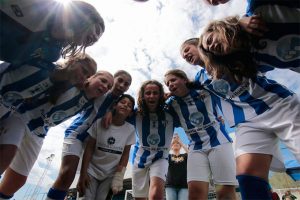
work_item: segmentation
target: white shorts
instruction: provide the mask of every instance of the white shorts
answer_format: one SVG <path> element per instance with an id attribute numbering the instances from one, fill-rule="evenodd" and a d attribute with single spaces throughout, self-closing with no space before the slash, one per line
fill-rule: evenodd
<path id="1" fill-rule="evenodd" d="M 70 155 L 74 155 L 80 157 L 82 156 L 82 151 L 83 153 L 84 147 L 86 142 L 83 142 L 75 138 L 64 138 L 62 152 L 62 157 Z M 87 141 L 86 139 L 85 141 Z"/>
<path id="2" fill-rule="evenodd" d="M 38 157 L 38 156 L 43 144 L 44 138 L 39 137 L 29 132 L 26 132 L 23 138 L 23 140 L 11 164 L 10 163 L 10 168 L 14 170 L 16 172 L 24 176 L 28 176 L 34 164 Z"/>
<path id="3" fill-rule="evenodd" d="M 0 121 L 0 145 L 3 144 L 10 144 L 19 147 L 25 134 L 26 130 L 26 126 L 24 123 L 17 114 L 13 114 L 4 120 Z"/>
<path id="4" fill-rule="evenodd" d="M 91 200 L 95 199 L 100 200 L 105 200 L 110 189 L 113 177 L 108 177 L 103 180 L 99 180 L 89 174 L 90 181 L 87 188 L 86 188 L 84 197 L 78 198 L 81 200 Z"/>
<path id="5" fill-rule="evenodd" d="M 279 147 L 279 139 L 283 142 L 294 155 L 296 159 L 300 162 L 300 103 L 298 97 L 295 95 L 282 100 L 281 104 L 278 104 L 268 111 L 252 119 L 247 122 L 239 124 L 236 130 L 236 140 L 235 151 L 236 157 L 248 153 L 255 153 L 272 155 L 273 157 L 271 165 L 271 170 L 276 171 L 285 171 L 283 160 Z"/>
<path id="6" fill-rule="evenodd" d="M 194 181 L 198 181 L 209 182 L 210 178 L 212 178 L 215 184 L 220 185 L 237 185 L 236 174 L 236 168 L 233 150 L 232 143 L 224 143 L 226 144 L 219 145 L 211 149 L 207 150 L 197 151 L 191 151 L 188 153 L 187 168 L 187 182 Z"/>
<path id="7" fill-rule="evenodd" d="M 167 174 L 168 170 L 168 160 L 164 159 L 159 159 L 153 163 L 149 166 L 144 168 L 139 168 L 135 166 L 132 166 L 132 183 L 133 197 L 138 198 L 148 198 L 149 193 L 150 179 L 153 177 L 158 177 L 165 181 L 166 179 Z"/>

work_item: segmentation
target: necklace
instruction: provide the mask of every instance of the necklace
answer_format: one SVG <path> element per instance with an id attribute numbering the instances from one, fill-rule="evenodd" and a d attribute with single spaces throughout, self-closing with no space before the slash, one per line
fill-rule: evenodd
<path id="1" fill-rule="evenodd" d="M 179 162 L 183 162 L 184 161 L 184 157 L 180 155 L 176 156 L 178 155 L 172 155 L 171 158 L 171 160 L 177 163 Z"/>

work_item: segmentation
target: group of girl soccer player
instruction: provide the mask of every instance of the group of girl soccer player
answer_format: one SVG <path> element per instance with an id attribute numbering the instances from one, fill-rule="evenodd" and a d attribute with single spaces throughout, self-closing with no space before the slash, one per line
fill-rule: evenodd
<path id="1" fill-rule="evenodd" d="M 299 2 L 295 0 L 248 0 L 247 12 L 242 18 L 230 17 L 210 22 L 205 28 L 200 37 L 187 39 L 180 47 L 180 54 L 188 63 L 201 67 L 194 80 L 190 80 L 185 72 L 179 69 L 173 69 L 166 72 L 163 79 L 170 93 L 166 94 L 162 83 L 156 80 L 146 80 L 140 87 L 136 98 L 137 106 L 133 97 L 125 93 L 131 85 L 132 77 L 126 70 L 119 70 L 113 76 L 109 71 L 97 70 L 97 64 L 94 59 L 85 53 L 85 48 L 94 44 L 101 36 L 105 30 L 104 21 L 93 6 L 83 1 L 73 0 L 68 11 L 56 1 L 18 0 L 0 2 L 1 26 L 0 59 L 5 62 L 0 65 L 0 172 L 2 176 L 0 184 L 0 199 L 9 199 L 24 185 L 41 149 L 49 128 L 55 126 L 76 115 L 71 124 L 65 131 L 59 175 L 49 190 L 46 199 L 63 200 L 74 179 L 81 157 L 82 163 L 77 188 L 79 195 L 82 199 L 90 199 L 105 200 L 110 189 L 117 195 L 123 188 L 123 180 L 130 154 L 132 150 L 132 190 L 135 199 L 164 199 L 164 189 L 168 166 L 168 156 L 175 127 L 182 127 L 189 140 L 189 146 L 187 166 L 187 178 L 189 199 L 207 199 L 210 179 L 214 182 L 218 199 L 237 199 L 235 188 L 239 187 L 242 199 L 271 199 L 271 190 L 268 181 L 269 170 L 281 171 L 285 169 L 279 147 L 279 141 L 283 142 L 300 162 L 300 101 L 297 95 L 282 85 L 266 77 L 268 71 L 279 68 L 300 72 L 300 59 L 299 50 L 300 32 L 299 27 L 300 19 Z M 232 140 L 225 127 L 226 123 L 235 129 L 235 145 L 232 149 Z M 207 0 L 208 4 L 216 5 L 227 2 L 227 0 Z M 63 59 L 62 63 L 55 62 L 61 55 Z"/>

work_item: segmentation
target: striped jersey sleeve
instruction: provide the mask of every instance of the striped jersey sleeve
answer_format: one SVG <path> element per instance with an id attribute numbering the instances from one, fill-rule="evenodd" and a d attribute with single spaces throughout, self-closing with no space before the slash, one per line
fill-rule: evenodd
<path id="1" fill-rule="evenodd" d="M 228 122 L 231 127 L 233 127 L 263 113 L 272 108 L 275 104 L 280 104 L 281 100 L 290 96 L 294 95 L 294 93 L 282 85 L 273 80 L 267 78 L 263 76 L 257 76 L 254 80 L 245 78 L 241 84 L 237 84 L 231 83 L 223 79 L 215 80 L 205 87 L 212 93 L 210 94 L 214 96 L 220 100 L 218 104 L 225 118 Z"/>
<path id="2" fill-rule="evenodd" d="M 88 135 L 87 131 L 90 127 L 97 119 L 102 118 L 109 109 L 115 100 L 116 98 L 110 93 L 98 98 L 94 101 L 94 106 L 86 110 L 79 115 L 71 124 L 66 130 L 65 133 L 65 138 L 76 138 L 81 141 L 84 141 Z"/>
<path id="3" fill-rule="evenodd" d="M 32 64 L 26 64 L 19 68 L 9 69 L 5 70 L 0 76 L 0 107 L 5 107 L 12 113 L 25 101 L 30 99 L 35 98 L 45 93 L 53 84 L 48 76 L 55 67 L 52 63 L 39 61 Z M 0 116 L 5 115 L 2 112 Z"/>
<path id="4" fill-rule="evenodd" d="M 41 98 L 31 103 L 23 104 L 19 109 L 22 114 L 22 118 L 26 123 L 29 131 L 41 137 L 45 136 L 49 128 L 59 124 L 69 118 L 79 113 L 84 110 L 88 109 L 93 105 L 91 100 L 88 99 L 83 92 L 79 90 L 75 87 L 72 87 L 59 97 L 57 101 L 54 105 L 49 102 L 47 97 Z"/>
<path id="5" fill-rule="evenodd" d="M 200 71 L 198 71 L 195 77 L 194 83 L 195 83 L 197 87 L 201 87 L 200 86 L 207 83 L 207 80 L 208 82 L 211 78 L 210 76 L 205 69 L 206 68 L 201 68 Z"/>

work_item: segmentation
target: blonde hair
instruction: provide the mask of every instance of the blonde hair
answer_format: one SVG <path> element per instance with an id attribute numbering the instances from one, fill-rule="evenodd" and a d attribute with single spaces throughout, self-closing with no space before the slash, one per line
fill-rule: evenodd
<path id="1" fill-rule="evenodd" d="M 183 47 L 186 45 L 195 45 L 193 46 L 197 47 L 199 42 L 199 38 L 190 38 L 186 40 L 181 44 L 180 48 L 180 52 L 182 55 Z"/>
<path id="2" fill-rule="evenodd" d="M 237 50 L 231 54 L 225 55 L 217 55 L 203 48 L 202 44 L 199 42 L 198 50 L 205 64 L 207 70 L 214 79 L 221 79 L 225 75 L 229 81 L 236 82 L 241 82 L 244 77 L 248 78 L 252 78 L 256 77 L 257 73 L 257 65 L 254 60 L 250 51 L 244 50 Z M 199 40 L 201 41 L 201 36 Z"/>
<path id="3" fill-rule="evenodd" d="M 109 72 L 104 70 L 100 70 L 98 71 L 88 79 L 96 78 L 100 76 L 105 74 L 110 76 L 112 79 L 113 81 L 113 75 Z"/>
<path id="4" fill-rule="evenodd" d="M 72 66 L 73 64 L 78 62 L 81 63 L 86 64 L 86 65 L 94 67 L 95 65 L 94 73 L 96 73 L 97 65 L 96 61 L 90 56 L 87 54 L 82 53 L 78 53 L 78 54 L 72 57 L 70 57 L 64 61 L 61 65 L 63 68 L 68 68 Z"/>
<path id="5" fill-rule="evenodd" d="M 216 34 L 219 33 L 222 40 L 223 45 L 226 45 L 231 48 L 231 52 L 238 50 L 250 50 L 250 40 L 249 36 L 247 32 L 243 31 L 240 25 L 239 24 L 239 17 L 237 16 L 229 16 L 231 17 L 227 17 L 222 20 L 215 20 L 209 23 L 205 28 L 199 40 L 199 44 L 203 42 L 203 35 L 210 33 Z M 221 54 L 225 54 L 222 52 L 216 52 L 220 55 Z"/>
<path id="6" fill-rule="evenodd" d="M 109 76 L 110 76 L 110 77 L 113 81 L 113 75 L 109 72 L 104 70 L 100 70 L 95 73 L 95 74 L 88 78 L 84 84 L 84 88 L 87 88 L 89 86 L 90 82 L 90 80 L 94 79 L 100 76 L 105 74 Z M 110 86 L 109 84 L 108 90 L 110 90 L 112 88 L 113 84 L 113 82 Z"/>

